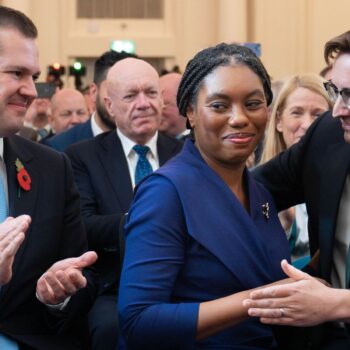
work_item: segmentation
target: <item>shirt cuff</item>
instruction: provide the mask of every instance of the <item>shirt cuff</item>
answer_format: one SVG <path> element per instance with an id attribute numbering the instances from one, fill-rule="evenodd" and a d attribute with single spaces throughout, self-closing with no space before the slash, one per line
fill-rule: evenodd
<path id="1" fill-rule="evenodd" d="M 63 311 L 66 307 L 71 298 L 71 296 L 68 296 L 64 301 L 58 304 L 43 304 L 45 305 L 50 309 L 52 310 Z M 42 303 L 43 303 L 39 298 L 36 292 L 36 296 L 38 300 Z"/>

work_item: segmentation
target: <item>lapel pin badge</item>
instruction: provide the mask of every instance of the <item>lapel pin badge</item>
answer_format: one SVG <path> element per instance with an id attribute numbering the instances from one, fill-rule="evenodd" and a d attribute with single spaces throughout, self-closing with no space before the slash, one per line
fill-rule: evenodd
<path id="1" fill-rule="evenodd" d="M 267 221 L 269 218 L 269 203 L 267 202 L 263 204 L 262 205 L 262 214 L 265 218 Z"/>
<path id="2" fill-rule="evenodd" d="M 19 184 L 19 189 L 18 196 L 20 199 L 20 190 L 22 189 L 26 191 L 29 191 L 31 187 L 31 178 L 29 174 L 19 159 L 17 158 L 15 162 L 16 169 L 17 173 L 17 180 Z"/>

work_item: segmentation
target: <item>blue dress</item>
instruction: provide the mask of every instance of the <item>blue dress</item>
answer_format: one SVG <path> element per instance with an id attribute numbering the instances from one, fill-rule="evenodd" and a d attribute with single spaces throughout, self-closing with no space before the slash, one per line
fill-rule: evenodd
<path id="1" fill-rule="evenodd" d="M 119 313 L 122 336 L 120 348 L 129 350 L 144 349 L 180 350 L 195 349 L 275 349 L 275 341 L 270 327 L 260 323 L 258 319 L 252 318 L 201 341 L 195 341 L 199 306 L 201 302 L 212 300 L 279 280 L 285 277 L 280 267 L 280 261 L 284 258 L 289 259 L 289 248 L 286 236 L 279 222 L 272 198 L 263 186 L 254 181 L 246 170 L 244 180 L 249 193 L 250 214 L 246 211 L 226 184 L 205 162 L 192 141 L 187 140 L 182 152 L 146 179 L 138 188 L 131 208 L 126 226 L 126 250 L 119 292 Z M 266 204 L 270 205 L 266 216 Z"/>

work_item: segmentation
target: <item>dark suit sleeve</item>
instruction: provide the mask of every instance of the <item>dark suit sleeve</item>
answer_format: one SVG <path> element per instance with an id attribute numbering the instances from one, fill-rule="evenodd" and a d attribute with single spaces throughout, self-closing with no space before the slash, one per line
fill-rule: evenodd
<path id="1" fill-rule="evenodd" d="M 99 251 L 104 250 L 116 250 L 118 243 L 118 237 L 119 223 L 124 213 L 118 212 L 107 214 L 101 214 L 99 199 L 96 195 L 97 192 L 94 187 L 98 184 L 99 179 L 93 179 L 94 174 L 88 169 L 84 161 L 86 155 L 78 152 L 76 147 L 75 149 L 69 147 L 66 152 L 70 159 L 72 164 L 75 181 L 77 185 L 81 200 L 81 210 L 88 236 L 89 248 Z"/>
<path id="2" fill-rule="evenodd" d="M 43 273 L 55 262 L 68 258 L 77 257 L 87 251 L 87 240 L 85 231 L 81 220 L 79 196 L 77 189 L 74 183 L 72 171 L 69 160 L 66 155 L 60 154 L 47 160 L 46 165 L 53 168 L 43 172 L 52 174 L 55 171 L 55 176 L 48 184 L 42 183 L 42 211 L 36 216 L 40 217 L 38 224 L 34 217 L 32 230 L 36 231 L 38 236 L 42 226 L 48 226 L 43 230 L 47 230 L 46 235 L 51 236 L 52 245 L 43 246 L 44 242 L 37 241 L 37 249 L 49 252 L 49 259 L 46 259 L 45 266 L 40 266 L 41 271 L 39 274 Z M 79 332 L 75 336 L 80 336 L 82 321 L 91 307 L 95 298 L 96 292 L 96 275 L 93 268 L 86 268 L 83 272 L 87 280 L 87 286 L 79 291 L 71 299 L 64 310 L 60 311 L 47 307 L 45 308 L 44 321 L 47 327 L 51 329 L 57 334 L 62 334 L 63 339 L 67 333 L 74 332 Z M 35 303 L 39 303 L 34 294 L 33 296 Z M 35 315 L 30 322 L 35 323 Z M 48 221 L 48 225 L 42 225 Z M 35 312 L 39 315 L 39 309 Z"/>
<path id="3" fill-rule="evenodd" d="M 139 187 L 135 201 L 129 213 L 128 222 L 126 226 L 126 251 L 119 293 L 119 306 L 120 322 L 126 342 L 130 348 L 141 349 L 193 349 L 196 333 L 199 304 L 195 302 L 177 303 L 172 300 L 179 272 L 183 267 L 185 260 L 186 237 L 184 233 L 186 229 L 185 222 L 179 198 L 175 189 L 168 179 L 158 176 L 152 176 Z M 161 197 L 165 199 L 161 201 L 153 199 Z"/>
<path id="4" fill-rule="evenodd" d="M 66 155 L 62 154 L 64 166 L 65 190 L 65 199 L 62 231 L 62 235 L 59 260 L 65 259 L 71 257 L 76 257 L 87 251 L 87 240 L 85 231 L 81 220 L 79 194 L 73 179 L 72 171 L 69 160 Z M 95 296 L 96 287 L 95 284 L 95 273 L 92 268 L 84 269 L 84 274 L 87 279 L 87 287 L 79 291 L 76 295 L 72 297 L 71 301 L 66 311 L 66 314 L 70 313 L 74 314 L 77 313 L 81 314 L 84 309 L 86 313 L 91 306 Z"/>
<path id="5" fill-rule="evenodd" d="M 80 216 L 79 194 L 75 185 L 71 168 L 70 163 L 66 155 L 62 154 L 61 155 L 64 161 L 65 193 L 64 219 L 62 236 L 61 258 L 71 257 L 81 253 L 87 250 L 87 242 L 85 233 Z"/>

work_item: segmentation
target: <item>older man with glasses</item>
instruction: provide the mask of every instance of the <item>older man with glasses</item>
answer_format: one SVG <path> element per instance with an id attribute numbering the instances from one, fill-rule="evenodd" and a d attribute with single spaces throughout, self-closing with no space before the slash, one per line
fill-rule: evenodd
<path id="1" fill-rule="evenodd" d="M 249 309 L 249 315 L 260 318 L 263 323 L 279 325 L 308 326 L 323 324 L 321 332 L 313 332 L 313 339 L 307 343 L 307 349 L 339 350 L 350 349 L 350 289 L 350 256 L 349 252 L 350 234 L 350 65 L 350 30 L 326 42 L 324 54 L 327 64 L 333 61 L 332 81 L 325 83 L 325 87 L 334 103 L 333 110 L 326 113 L 315 122 L 299 143 L 269 162 L 255 170 L 254 174 L 259 181 L 263 182 L 272 193 L 280 210 L 305 202 L 309 216 L 310 252 L 315 255 L 313 266 L 309 266 L 308 272 L 330 283 L 331 287 L 308 274 L 294 268 L 285 261 L 282 262 L 282 268 L 287 275 L 295 280 L 282 286 L 273 286 L 252 292 L 249 299 L 243 302 Z"/>

